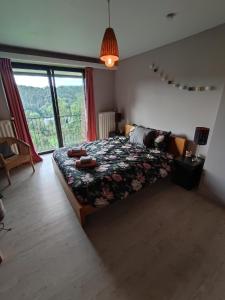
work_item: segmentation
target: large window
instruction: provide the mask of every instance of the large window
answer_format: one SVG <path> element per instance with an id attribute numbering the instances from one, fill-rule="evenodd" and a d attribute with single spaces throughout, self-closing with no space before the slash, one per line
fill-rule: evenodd
<path id="1" fill-rule="evenodd" d="M 64 146 L 68 146 L 82 142 L 85 138 L 85 116 L 84 93 L 84 72 L 80 69 L 71 69 L 55 67 L 22 64 L 14 63 L 13 66 L 14 75 L 20 94 L 23 104 L 30 132 L 34 143 L 38 152 L 41 153 L 51 151 L 58 147 Z"/>

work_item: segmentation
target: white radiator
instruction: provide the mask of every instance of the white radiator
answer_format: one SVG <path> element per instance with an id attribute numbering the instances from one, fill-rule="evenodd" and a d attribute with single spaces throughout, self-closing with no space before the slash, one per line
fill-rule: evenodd
<path id="1" fill-rule="evenodd" d="M 11 121 L 9 120 L 1 120 L 0 123 L 0 137 L 13 137 L 15 136 Z"/>
<path id="2" fill-rule="evenodd" d="M 3 137 L 15 137 L 13 126 L 13 125 L 11 121 L 12 120 L 1 120 L 0 123 L 0 138 Z M 18 153 L 17 147 L 16 145 L 12 145 L 12 148 L 14 152 Z"/>
<path id="3" fill-rule="evenodd" d="M 109 136 L 109 132 L 111 131 L 115 131 L 115 112 L 102 112 L 104 113 L 99 113 L 99 138 L 101 139 L 108 138 Z"/>

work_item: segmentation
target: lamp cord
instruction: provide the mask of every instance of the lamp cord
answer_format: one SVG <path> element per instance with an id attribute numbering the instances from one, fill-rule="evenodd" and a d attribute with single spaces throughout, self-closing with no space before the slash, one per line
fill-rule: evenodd
<path id="1" fill-rule="evenodd" d="M 108 0 L 108 17 L 109 27 L 111 27 L 110 13 L 110 0 Z"/>

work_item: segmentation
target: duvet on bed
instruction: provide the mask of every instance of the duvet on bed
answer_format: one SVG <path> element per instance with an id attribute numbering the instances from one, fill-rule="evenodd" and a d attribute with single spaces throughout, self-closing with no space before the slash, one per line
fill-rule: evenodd
<path id="1" fill-rule="evenodd" d="M 149 183 L 154 183 L 157 179 L 166 177 L 171 170 L 173 159 L 172 155 L 164 152 L 160 152 L 153 149 L 149 149 L 130 143 L 128 139 L 124 137 L 117 137 L 104 140 L 98 140 L 94 142 L 86 142 L 81 145 L 86 149 L 88 155 L 96 158 L 97 163 L 97 167 L 93 169 L 84 169 L 80 170 L 75 167 L 75 158 L 70 158 L 66 155 L 69 148 L 61 148 L 53 152 L 53 156 L 66 181 L 73 191 L 78 201 L 83 204 L 90 204 L 96 207 L 100 207 L 108 205 L 117 200 L 124 199 L 130 194 L 139 190 L 145 185 Z"/>

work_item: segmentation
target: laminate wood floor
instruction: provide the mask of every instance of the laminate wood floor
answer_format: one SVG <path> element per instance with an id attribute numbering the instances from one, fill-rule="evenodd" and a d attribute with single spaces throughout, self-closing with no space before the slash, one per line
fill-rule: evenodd
<path id="1" fill-rule="evenodd" d="M 81 228 L 53 170 L 50 155 L 44 157 L 44 161 L 36 166 L 36 172 L 33 176 L 31 169 L 27 166 L 12 173 L 12 187 L 4 188 L 6 182 L 1 172 L 0 189 L 4 196 L 4 204 L 7 210 L 6 225 L 13 228 L 12 232 L 4 233 L 0 232 L 0 248 L 6 258 L 0 268 L 0 300 L 87 300 L 91 299 L 106 300 L 146 300 L 225 300 L 225 212 L 223 208 L 203 198 L 195 192 L 189 192 L 166 181 L 147 188 L 135 195 L 89 217 L 85 230 Z"/>

